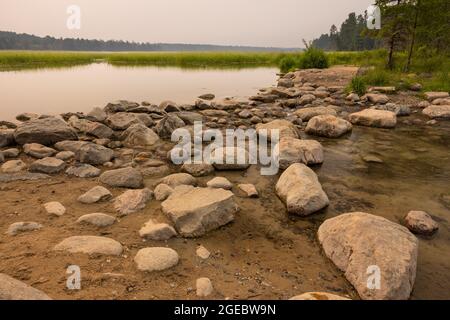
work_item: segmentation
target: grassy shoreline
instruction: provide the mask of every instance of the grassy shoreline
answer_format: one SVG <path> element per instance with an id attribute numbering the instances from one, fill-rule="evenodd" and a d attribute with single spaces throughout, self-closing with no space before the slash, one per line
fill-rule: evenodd
<path id="1" fill-rule="evenodd" d="M 239 52 L 86 52 L 42 51 L 0 51 L 0 71 L 13 71 L 27 69 L 50 68 L 57 68 L 91 64 L 100 60 L 115 66 L 148 66 L 192 68 L 236 69 L 262 67 L 278 67 L 282 71 L 286 71 L 294 66 L 304 53 L 273 53 Z M 353 65 L 369 68 L 363 79 L 367 85 L 393 85 L 400 88 L 406 88 L 411 84 L 417 82 L 422 84 L 424 90 L 435 90 L 450 91 L 450 59 L 446 57 L 427 57 L 415 59 L 410 73 L 402 72 L 401 67 L 406 59 L 406 53 L 397 53 L 395 59 L 399 67 L 391 71 L 385 69 L 386 50 L 373 50 L 373 51 L 351 52 L 327 52 L 326 55 L 330 65 Z"/>

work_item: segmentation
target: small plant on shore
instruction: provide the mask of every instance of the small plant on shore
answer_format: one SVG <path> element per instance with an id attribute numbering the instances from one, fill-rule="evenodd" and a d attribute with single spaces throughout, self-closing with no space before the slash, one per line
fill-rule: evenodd
<path id="1" fill-rule="evenodd" d="M 298 62 L 294 57 L 290 56 L 286 56 L 281 59 L 279 63 L 280 71 L 285 73 L 290 71 L 294 71 L 298 66 Z"/>
<path id="2" fill-rule="evenodd" d="M 312 69 L 310 68 L 324 69 L 329 67 L 329 61 L 327 56 L 323 50 L 312 47 L 308 47 L 308 48 L 301 57 L 300 62 L 300 68 L 303 69 Z"/>
<path id="3" fill-rule="evenodd" d="M 357 76 L 352 79 L 348 89 L 347 91 L 356 93 L 357 94 L 360 96 L 362 96 L 366 93 L 367 87 L 362 77 Z"/>

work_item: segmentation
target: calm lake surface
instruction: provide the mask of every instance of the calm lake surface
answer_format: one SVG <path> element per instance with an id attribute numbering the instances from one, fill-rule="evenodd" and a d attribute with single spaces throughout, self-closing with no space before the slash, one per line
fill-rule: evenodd
<path id="1" fill-rule="evenodd" d="M 111 101 L 123 99 L 139 102 L 146 101 L 157 104 L 165 100 L 170 100 L 180 103 L 193 103 L 196 97 L 205 93 L 214 93 L 217 98 L 234 97 L 245 97 L 256 94 L 258 89 L 273 85 L 276 81 L 277 68 L 262 68 L 223 70 L 202 69 L 198 70 L 163 67 L 117 67 L 104 63 L 98 63 L 85 66 L 81 66 L 59 69 L 46 69 L 0 72 L 0 120 L 13 120 L 18 113 L 29 112 L 52 115 L 67 112 L 88 112 L 94 107 L 102 107 Z"/>

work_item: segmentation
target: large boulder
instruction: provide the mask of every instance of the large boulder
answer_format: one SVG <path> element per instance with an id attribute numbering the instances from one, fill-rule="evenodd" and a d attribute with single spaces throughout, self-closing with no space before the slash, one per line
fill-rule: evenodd
<path id="1" fill-rule="evenodd" d="M 261 137 L 267 137 L 267 141 L 271 141 L 272 130 L 279 130 L 279 138 L 287 137 L 298 138 L 299 134 L 297 129 L 295 125 L 291 122 L 287 120 L 275 120 L 265 124 L 260 124 L 256 125 L 257 134 Z"/>
<path id="2" fill-rule="evenodd" d="M 51 300 L 51 298 L 43 292 L 28 285 L 5 274 L 0 274 L 0 300 Z"/>
<path id="3" fill-rule="evenodd" d="M 373 127 L 386 128 L 394 128 L 397 123 L 397 118 L 395 113 L 390 111 L 379 110 L 369 109 L 365 109 L 365 110 L 355 113 L 349 115 L 349 120 L 352 124 L 357 125 Z"/>
<path id="4" fill-rule="evenodd" d="M 321 115 L 328 115 L 337 116 L 337 113 L 335 109 L 331 107 L 326 107 L 320 106 L 318 107 L 313 107 L 303 108 L 298 110 L 294 112 L 294 116 L 295 115 L 303 121 L 308 121 L 312 118 Z"/>
<path id="5" fill-rule="evenodd" d="M 130 167 L 125 168 L 112 170 L 104 172 L 100 177 L 101 182 L 112 187 L 132 188 L 135 189 L 142 188 L 144 185 L 143 177 L 140 171 Z"/>
<path id="6" fill-rule="evenodd" d="M 436 119 L 450 119 L 450 105 L 433 105 L 428 107 L 423 110 L 423 114 L 431 118 Z"/>
<path id="7" fill-rule="evenodd" d="M 159 136 L 160 137 L 166 139 L 170 139 L 174 131 L 185 126 L 185 122 L 176 115 L 174 114 L 169 114 L 159 121 L 155 128 L 156 131 Z"/>
<path id="8" fill-rule="evenodd" d="M 168 215 L 173 222 L 179 234 L 185 237 L 198 237 L 229 223 L 234 220 L 234 214 L 239 210 L 233 198 L 233 193 L 229 191 L 221 189 L 197 188 L 190 186 L 182 186 L 176 188 L 169 198 L 162 203 L 163 212 Z"/>
<path id="9" fill-rule="evenodd" d="M 360 212 L 341 215 L 326 221 L 318 229 L 318 237 L 325 253 L 344 274 L 347 279 L 355 288 L 363 300 L 405 300 L 409 298 L 412 291 L 416 275 L 418 248 L 418 240 L 408 229 L 384 218 Z M 381 282 L 376 281 L 378 270 Z"/>
<path id="10" fill-rule="evenodd" d="M 306 128 L 306 133 L 312 135 L 322 136 L 330 138 L 337 138 L 352 130 L 352 124 L 344 119 L 338 118 L 332 115 L 320 115 L 310 119 Z"/>
<path id="11" fill-rule="evenodd" d="M 281 176 L 276 185 L 276 193 L 286 205 L 288 213 L 296 214 L 302 216 L 308 216 L 324 208 L 329 205 L 329 200 L 320 183 L 316 174 L 304 164 L 292 164 Z"/>
<path id="12" fill-rule="evenodd" d="M 126 130 L 122 133 L 121 138 L 125 147 L 133 148 L 134 147 L 147 147 L 155 145 L 159 140 L 159 136 L 152 130 L 144 125 L 139 123 L 140 124 L 135 124 L 131 126 Z"/>
<path id="13" fill-rule="evenodd" d="M 27 122 L 20 124 L 13 134 L 16 142 L 21 145 L 29 143 L 37 143 L 48 146 L 64 140 L 77 140 L 78 137 L 74 129 L 61 119 L 51 117 L 47 118 L 27 121 Z"/>
<path id="14" fill-rule="evenodd" d="M 307 165 L 311 165 L 322 164 L 324 160 L 324 155 L 322 145 L 318 141 L 312 140 L 303 140 L 291 138 L 284 138 L 279 141 L 278 147 L 278 151 L 279 167 L 282 169 L 286 169 L 291 165 L 295 163 L 302 163 Z"/>

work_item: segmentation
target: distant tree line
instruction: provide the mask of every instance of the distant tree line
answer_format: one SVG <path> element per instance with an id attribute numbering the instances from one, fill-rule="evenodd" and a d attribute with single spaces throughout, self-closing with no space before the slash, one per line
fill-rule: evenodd
<path id="1" fill-rule="evenodd" d="M 350 13 L 348 17 L 338 30 L 335 24 L 331 26 L 329 34 L 323 34 L 312 42 L 312 46 L 328 51 L 355 51 L 370 50 L 378 48 L 381 46 L 381 42 L 372 35 L 365 32 L 367 29 L 367 15 L 356 15 L 356 13 Z"/>
<path id="2" fill-rule="evenodd" d="M 422 59 L 441 57 L 448 57 L 450 49 L 450 0 L 375 0 L 375 4 L 381 9 L 381 30 L 368 30 L 367 25 L 367 12 L 363 15 L 350 14 L 339 30 L 334 24 L 331 28 L 329 34 L 324 34 L 312 42 L 312 46 L 329 51 L 358 51 L 384 48 L 388 50 L 387 67 L 393 70 L 395 66 L 395 52 L 407 52 L 407 61 L 404 67 L 404 72 L 409 70 L 415 54 Z"/>
<path id="3" fill-rule="evenodd" d="M 175 44 L 153 43 L 144 43 L 124 41 L 116 41 L 112 40 L 108 41 L 67 38 L 56 38 L 48 36 L 42 37 L 26 34 L 18 34 L 14 32 L 10 32 L 0 31 L 0 50 L 45 50 L 84 51 L 175 51 L 262 51 L 266 52 L 293 51 L 298 51 L 298 48 L 283 48 L 261 47 L 233 46 L 226 46 L 194 44 Z"/>

